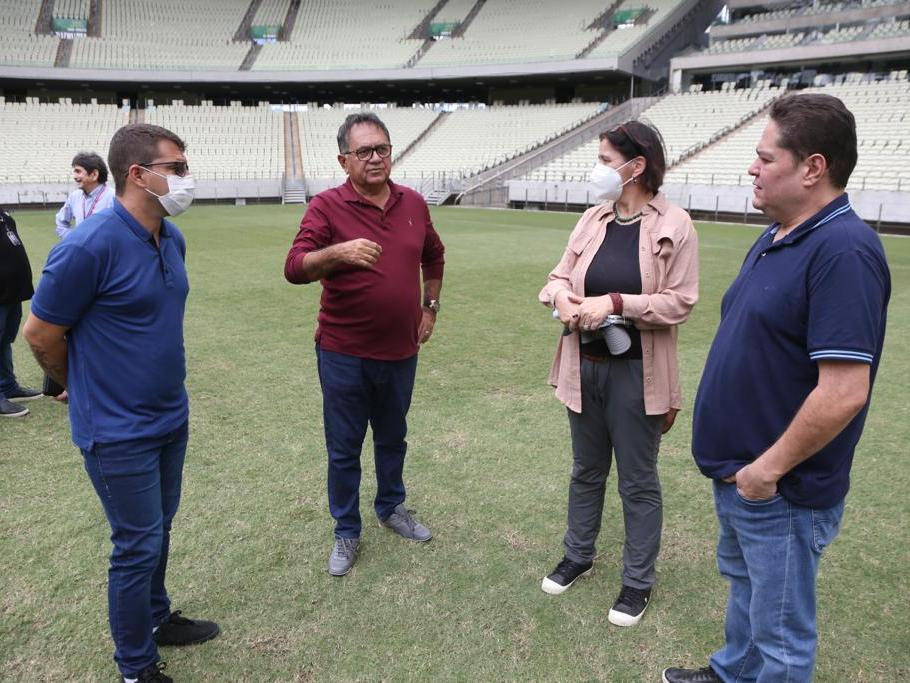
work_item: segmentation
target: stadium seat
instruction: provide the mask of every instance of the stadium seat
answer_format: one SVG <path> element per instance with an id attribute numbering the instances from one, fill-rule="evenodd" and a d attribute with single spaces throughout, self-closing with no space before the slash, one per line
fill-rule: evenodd
<path id="1" fill-rule="evenodd" d="M 684 153 L 709 143 L 713 138 L 726 132 L 761 110 L 780 93 L 779 89 L 770 87 L 763 83 L 756 88 L 705 92 L 697 91 L 667 96 L 642 113 L 639 118 L 654 124 L 661 133 L 665 143 L 668 166 L 673 164 Z M 529 173 L 525 178 L 532 180 L 585 180 L 596 159 L 599 142 L 595 136 L 591 141 Z"/>

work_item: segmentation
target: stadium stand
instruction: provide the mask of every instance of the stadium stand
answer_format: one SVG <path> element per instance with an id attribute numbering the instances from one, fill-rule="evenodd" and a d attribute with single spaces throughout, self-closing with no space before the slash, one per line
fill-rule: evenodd
<path id="1" fill-rule="evenodd" d="M 0 31 L 4 36 L 15 34 L 33 34 L 42 3 L 41 0 L 20 0 L 12 3 L 6 3 L 0 15 Z"/>
<path id="2" fill-rule="evenodd" d="M 881 22 L 875 26 L 869 36 L 871 38 L 888 38 L 906 36 L 910 36 L 910 20 L 905 20 L 901 21 L 889 21 Z"/>
<path id="3" fill-rule="evenodd" d="M 90 12 L 90 4 L 89 0 L 55 0 L 53 10 L 53 16 L 57 18 L 76 19 L 87 20 Z"/>
<path id="4" fill-rule="evenodd" d="M 420 66 L 499 63 L 553 59 L 571 59 L 590 43 L 600 29 L 585 30 L 610 4 L 604 0 L 576 0 L 569 11 L 562 5 L 545 0 L 487 0 L 462 37 L 439 40 L 419 62 Z"/>
<path id="5" fill-rule="evenodd" d="M 796 15 L 800 10 L 796 8 L 786 8 L 784 9 L 776 10 L 765 12 L 760 12 L 744 16 L 739 21 L 742 23 L 755 23 L 779 19 L 784 19 Z M 820 10 L 824 6 L 819 6 Z"/>
<path id="6" fill-rule="evenodd" d="M 756 23 L 789 18 L 799 16 L 818 16 L 824 20 L 824 15 L 850 9 L 881 7 L 899 4 L 907 0 L 863 0 L 856 2 L 812 3 L 804 5 L 748 14 L 737 20 L 741 23 Z"/>
<path id="7" fill-rule="evenodd" d="M 249 49 L 249 42 L 232 42 L 232 38 L 240 25 L 249 4 L 240 0 L 199 0 L 189 3 L 179 0 L 157 0 L 153 3 L 142 0 L 121 0 L 101 3 L 102 37 L 88 37 L 74 41 L 70 66 L 83 68 L 157 70 L 239 69 Z M 166 48 L 161 42 L 166 39 Z"/>
<path id="8" fill-rule="evenodd" d="M 733 90 L 728 83 L 720 91 L 702 92 L 695 88 L 689 93 L 667 96 L 645 111 L 640 118 L 654 124 L 661 133 L 665 142 L 668 166 L 672 165 L 681 156 L 694 148 L 708 144 L 711 140 L 734 128 L 760 111 L 784 91 L 762 82 L 754 88 Z M 596 158 L 599 143 L 596 138 L 531 172 L 524 178 L 532 180 L 585 180 Z"/>
<path id="9" fill-rule="evenodd" d="M 587 55 L 591 58 L 621 55 L 636 43 L 647 38 L 655 28 L 661 19 L 681 4 L 681 0 L 624 0 L 614 13 L 614 18 L 626 16 L 634 23 L 619 24 L 615 30 L 610 31 L 604 40 Z"/>
<path id="10" fill-rule="evenodd" d="M 293 30 L 287 42 L 264 44 L 252 70 L 371 68 L 390 68 L 403 67 L 423 43 L 423 39 L 409 39 L 409 35 L 435 5 L 434 0 L 384 0 L 382 4 L 363 3 L 358 0 L 305 0 L 301 5 Z"/>
<path id="11" fill-rule="evenodd" d="M 803 41 L 805 37 L 805 33 L 798 33 L 774 34 L 766 37 L 765 41 L 761 44 L 761 49 L 775 49 L 784 48 L 797 45 Z"/>
<path id="12" fill-rule="evenodd" d="M 667 182 L 744 188 L 751 182 L 746 173 L 770 103 L 782 93 L 809 85 L 840 97 L 857 113 L 861 156 L 850 189 L 909 191 L 910 95 L 906 71 L 910 54 L 910 12 L 907 0 L 849 0 L 811 4 L 799 0 L 733 5 L 731 23 L 716 23 L 705 47 L 704 29 L 717 6 L 698 4 L 709 19 L 699 16 L 691 0 L 577 0 L 571 10 L 545 0 L 387 0 L 373 4 L 352 0 L 177 0 L 22 0 L 0 9 L 0 66 L 17 85 L 0 93 L 0 130 L 11 143 L 0 183 L 70 183 L 69 161 L 75 152 L 89 148 L 104 153 L 111 133 L 130 119 L 171 126 L 188 139 L 194 175 L 210 182 L 248 180 L 268 193 L 341 180 L 334 135 L 344 116 L 360 108 L 375 109 L 390 126 L 397 176 L 423 188 L 430 177 L 434 190 L 469 191 L 507 173 L 526 182 L 584 182 L 597 152 L 593 131 L 576 127 L 605 109 L 605 103 L 499 105 L 498 98 L 520 102 L 607 98 L 622 102 L 625 78 L 636 75 L 635 94 L 655 95 L 667 60 L 673 57 L 667 87 L 681 92 L 634 104 L 664 134 L 670 167 Z M 88 105 L 57 97 L 75 93 L 46 76 L 22 86 L 21 65 L 52 67 L 65 82 L 68 67 L 102 71 L 132 69 L 156 73 L 156 84 L 166 72 L 243 70 L 243 75 L 198 79 L 207 83 L 181 101 L 170 85 L 109 86 Z M 435 96 L 450 103 L 419 99 L 424 91 L 391 81 L 400 103 L 346 105 L 373 94 L 347 79 L 352 69 L 441 68 L 426 81 L 442 81 Z M 534 79 L 547 80 L 547 60 L 574 60 L 582 72 L 585 59 L 612 58 L 616 71 L 553 79 L 538 89 Z M 870 64 L 870 73 L 842 75 L 859 58 Z M 296 70 L 324 71 L 327 75 L 297 80 Z M 44 154 L 48 134 L 66 142 Z M 107 103 L 129 97 L 134 110 Z M 528 99 L 523 99 L 521 78 L 530 75 Z M 283 86 L 284 74 L 307 85 Z M 158 107 L 144 99 L 157 92 Z M 321 100 L 301 107 L 302 97 Z"/>
<path id="13" fill-rule="evenodd" d="M 281 178 L 285 167 L 285 145 L 282 113 L 274 110 L 266 101 L 255 107 L 243 107 L 237 101 L 228 106 L 213 106 L 210 101 L 197 106 L 188 106 L 178 100 L 170 104 L 147 109 L 144 115 L 145 122 L 162 126 L 175 131 L 188 142 L 187 156 L 193 173 L 198 179 L 223 179 L 228 180 Z"/>
<path id="14" fill-rule="evenodd" d="M 856 117 L 859 149 L 859 160 L 850 181 L 849 190 L 910 190 L 910 109 L 910 85 L 905 71 L 891 73 L 886 80 L 871 81 L 862 74 L 853 74 L 842 82 L 819 88 L 812 88 L 801 91 L 826 93 L 841 98 Z M 761 116 L 722 140 L 675 167 L 667 174 L 666 181 L 677 183 L 698 183 L 718 185 L 748 185 L 752 182 L 746 171 L 754 156 L 755 145 L 767 121 L 767 116 Z"/>
<path id="15" fill-rule="evenodd" d="M 280 26 L 284 24 L 290 5 L 290 0 L 263 0 L 256 12 L 251 25 L 258 26 L 267 26 L 271 27 Z"/>
<path id="16" fill-rule="evenodd" d="M 5 3 L 0 14 L 0 64 L 53 66 L 59 41 L 56 36 L 35 34 L 36 21 L 42 4 L 40 0 L 22 0 L 14 3 Z"/>
<path id="17" fill-rule="evenodd" d="M 4 162 L 0 167 L 0 183 L 71 182 L 71 160 L 78 151 L 95 151 L 106 158 L 108 143 L 114 131 L 128 122 L 128 111 L 114 105 L 73 103 L 70 98 L 63 98 L 57 103 L 40 103 L 33 97 L 22 103 L 8 102 L 0 97 L 0 137 L 4 142 Z"/>
<path id="18" fill-rule="evenodd" d="M 665 177 L 666 183 L 724 185 L 749 185 L 752 181 L 746 170 L 755 157 L 755 148 L 768 119 L 765 114 L 751 121 L 728 136 L 689 159 L 669 170 Z"/>
<path id="19" fill-rule="evenodd" d="M 428 28 L 440 39 L 425 45 L 425 36 L 411 37 L 415 30 L 441 4 L 433 0 L 388 0 L 380 4 L 366 4 L 353 0 L 302 0 L 287 39 L 264 44 L 250 67 L 254 71 L 314 70 L 450 66 L 528 62 L 575 58 L 592 45 L 589 57 L 618 56 L 645 37 L 663 15 L 683 0 L 623 0 L 617 5 L 605 0 L 577 0 L 570 11 L 547 0 L 488 0 L 480 6 L 471 0 L 452 0 L 442 3 Z M 249 4 L 243 0 L 203 0 L 189 4 L 176 0 L 164 0 L 152 4 L 137 0 L 113 0 L 100 4 L 101 35 L 74 41 L 68 65 L 75 68 L 158 70 L 239 70 L 250 49 L 248 40 L 234 40 Z M 31 34 L 42 2 L 30 0 L 18 4 L 12 16 L 18 20 L 15 30 L 0 33 L 5 39 L 0 46 L 0 64 L 53 64 L 59 39 Z M 252 17 L 251 26 L 281 30 L 292 0 L 263 0 Z M 91 6 L 89 0 L 62 0 L 54 5 L 54 15 L 87 20 Z M 157 35 L 168 35 L 169 50 L 153 50 Z M 481 8 L 470 21 L 466 22 L 475 7 Z M 12 18 L 0 16 L 0 26 Z"/>
<path id="20" fill-rule="evenodd" d="M 713 40 L 710 46 L 703 51 L 706 54 L 722 54 L 786 48 L 798 46 L 836 44 L 869 41 L 886 38 L 900 37 L 910 35 L 910 21 L 881 21 L 872 26 L 865 24 L 837 28 L 826 31 L 815 30 L 808 33 L 802 32 L 765 34 L 755 37 Z M 857 50 L 863 49 L 858 45 Z"/>
<path id="21" fill-rule="evenodd" d="M 820 43 L 834 43 L 847 42 L 855 39 L 867 30 L 865 26 L 853 26 L 832 30 L 817 36 L 815 40 Z"/>
<path id="22" fill-rule="evenodd" d="M 473 8 L 477 0 L 448 0 L 433 18 L 433 23 L 442 27 L 455 28 L 451 25 L 456 25 L 463 22 L 472 8 Z"/>
<path id="23" fill-rule="evenodd" d="M 0 63 L 11 65 L 27 66 L 32 65 L 49 67 L 54 65 L 59 40 L 56 36 L 38 35 L 19 35 L 13 36 L 0 34 Z"/>
<path id="24" fill-rule="evenodd" d="M 713 41 L 706 52 L 713 53 L 739 52 L 755 48 L 757 43 L 761 38 L 749 37 L 747 38 L 738 38 L 734 39 Z"/>
<path id="25" fill-rule="evenodd" d="M 791 6 L 743 15 L 730 23 L 715 25 L 710 29 L 711 42 L 704 54 L 726 54 L 807 46 L 817 46 L 881 40 L 910 34 L 910 22 L 905 17 L 910 14 L 910 8 L 906 8 L 906 0 L 859 0 L 852 2 L 842 2 L 813 4 L 793 3 Z M 887 14 L 876 13 L 875 8 L 891 8 Z M 857 45 L 856 51 L 868 49 Z M 844 45 L 845 50 L 854 49 Z"/>
<path id="26" fill-rule="evenodd" d="M 448 177 L 464 177 L 473 175 L 537 146 L 578 125 L 597 113 L 598 109 L 594 104 L 579 104 L 507 106 L 478 109 L 459 109 L 446 115 L 425 139 L 397 165 L 396 175 L 414 177 L 444 174 Z"/>

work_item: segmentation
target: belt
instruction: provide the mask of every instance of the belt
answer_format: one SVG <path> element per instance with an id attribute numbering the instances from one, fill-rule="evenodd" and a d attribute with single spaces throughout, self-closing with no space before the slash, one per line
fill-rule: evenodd
<path id="1" fill-rule="evenodd" d="M 596 363 L 603 363 L 607 362 L 611 360 L 611 356 L 600 356 L 581 352 L 581 358 L 588 361 Z"/>

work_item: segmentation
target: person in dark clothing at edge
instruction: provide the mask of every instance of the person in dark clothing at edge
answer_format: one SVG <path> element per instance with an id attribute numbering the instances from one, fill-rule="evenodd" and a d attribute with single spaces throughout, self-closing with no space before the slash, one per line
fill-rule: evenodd
<path id="1" fill-rule="evenodd" d="M 16 222 L 7 212 L 0 208 L 0 417 L 13 418 L 28 416 L 29 409 L 20 403 L 42 397 L 41 391 L 19 385 L 14 372 L 12 354 L 12 345 L 16 338 L 22 317 L 22 303 L 33 296 L 32 273 L 27 253 L 18 233 Z"/>

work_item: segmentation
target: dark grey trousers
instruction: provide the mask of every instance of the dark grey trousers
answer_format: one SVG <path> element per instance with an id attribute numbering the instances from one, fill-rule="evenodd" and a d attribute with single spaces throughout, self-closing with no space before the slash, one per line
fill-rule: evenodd
<path id="1" fill-rule="evenodd" d="M 564 541 L 567 557 L 575 562 L 590 563 L 596 555 L 595 542 L 600 530 L 607 477 L 615 454 L 618 477 L 618 491 L 622 501 L 625 531 L 622 584 L 641 589 L 649 588 L 655 581 L 655 562 L 659 550 L 662 526 L 662 500 L 657 471 L 657 458 L 661 434 L 662 416 L 647 416 L 644 409 L 642 360 L 610 360 L 600 363 L 581 359 L 582 413 L 568 411 L 573 453 L 573 467 L 569 489 L 568 526 Z"/>

